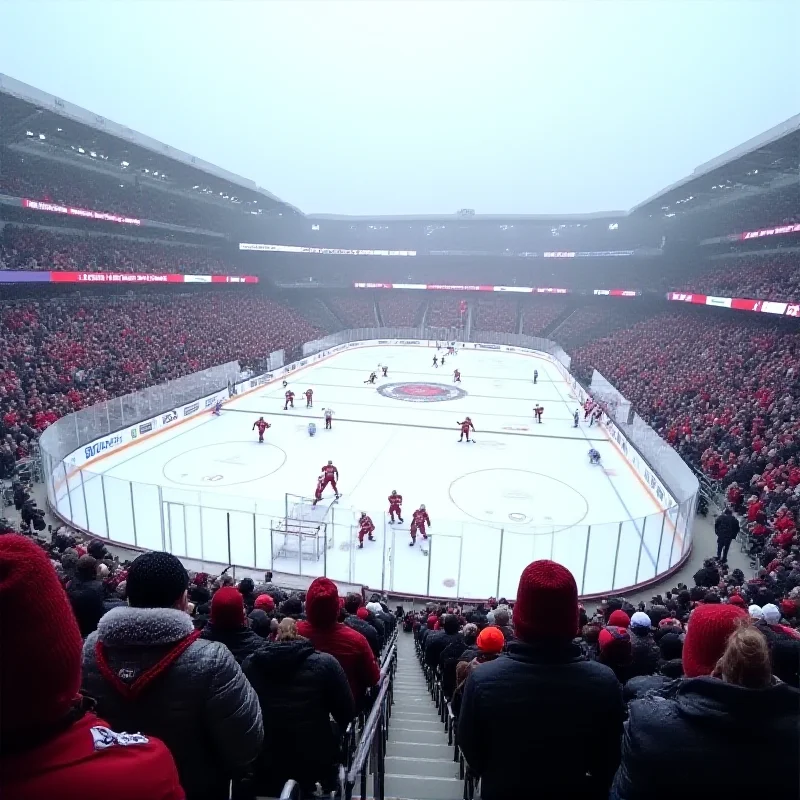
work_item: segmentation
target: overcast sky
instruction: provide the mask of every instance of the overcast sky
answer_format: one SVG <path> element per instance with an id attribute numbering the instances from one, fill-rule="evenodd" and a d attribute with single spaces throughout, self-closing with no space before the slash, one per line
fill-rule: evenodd
<path id="1" fill-rule="evenodd" d="M 481 213 L 575 213 L 629 208 L 686 175 L 699 165 L 800 111 L 798 37 L 800 2 L 755 2 L 629 0 L 625 2 L 465 2 L 458 0 L 327 2 L 205 2 L 0 0 L 0 71 L 246 177 L 304 211 L 350 214 L 451 213 L 466 207 Z"/>

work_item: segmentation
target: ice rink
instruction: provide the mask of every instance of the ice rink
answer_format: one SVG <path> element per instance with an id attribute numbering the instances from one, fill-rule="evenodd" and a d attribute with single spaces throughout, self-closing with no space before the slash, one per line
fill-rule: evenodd
<path id="1" fill-rule="evenodd" d="M 227 402 L 220 417 L 204 414 L 89 464 L 57 493 L 58 508 L 79 525 L 101 536 L 196 559 L 308 575 L 327 574 L 335 579 L 401 592 L 475 598 L 515 595 L 520 571 L 532 560 L 549 557 L 570 567 L 583 595 L 641 583 L 678 561 L 683 546 L 675 528 L 601 428 L 583 423 L 574 429 L 572 415 L 579 406 L 556 368 L 544 357 L 463 348 L 440 368 L 432 366 L 433 348 L 372 345 L 343 351 L 287 376 L 296 396 L 294 410 L 283 411 L 284 390 L 279 380 Z M 287 514 L 308 513 L 299 497 L 312 497 L 320 468 L 330 460 L 339 468 L 341 499 L 333 505 L 330 487 L 314 515 L 325 524 L 319 543 L 304 539 L 303 550 L 280 530 Z M 429 540 L 409 547 L 410 513 L 424 502 L 432 522 Z M 376 524 L 375 540 L 357 550 L 357 517 L 364 510 Z M 387 497 L 394 488 L 403 496 L 404 524 L 388 525 Z M 459 443 L 458 422 L 468 414 L 474 422 L 476 443 Z M 271 425 L 261 445 L 252 425 L 261 414 Z M 363 381 L 382 363 L 389 373 L 371 386 Z M 602 467 L 589 465 L 587 453 L 592 445 L 602 454 Z M 333 430 L 324 430 L 322 408 L 334 410 Z M 314 389 L 314 409 L 306 409 L 304 390 Z M 543 424 L 535 423 L 533 406 L 544 406 Z M 462 384 L 453 384 L 453 369 L 461 370 Z M 316 437 L 306 433 L 310 420 L 317 424 Z"/>

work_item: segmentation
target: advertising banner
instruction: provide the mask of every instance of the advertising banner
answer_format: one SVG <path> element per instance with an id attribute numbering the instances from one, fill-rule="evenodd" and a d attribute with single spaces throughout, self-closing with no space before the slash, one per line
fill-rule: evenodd
<path id="1" fill-rule="evenodd" d="M 61 214 L 78 217 L 138 226 L 142 224 L 141 220 L 136 218 L 118 215 L 113 213 L 106 212 L 102 212 L 44 201 L 39 201 L 26 199 L 22 199 L 22 207 L 33 210 Z"/>

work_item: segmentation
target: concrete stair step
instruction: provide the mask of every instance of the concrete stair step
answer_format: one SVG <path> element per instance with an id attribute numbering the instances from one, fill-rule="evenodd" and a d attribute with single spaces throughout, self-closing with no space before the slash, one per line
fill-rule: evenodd
<path id="1" fill-rule="evenodd" d="M 463 794 L 463 782 L 455 778 L 442 778 L 386 773 L 384 782 L 385 794 L 392 797 L 405 798 L 413 798 L 417 800 L 462 800 Z"/>
<path id="2" fill-rule="evenodd" d="M 458 771 L 459 765 L 451 759 L 425 758 L 414 756 L 388 756 L 385 760 L 386 772 L 390 774 L 401 775 L 411 774 L 415 777 L 429 777 L 458 779 Z"/>
<path id="3" fill-rule="evenodd" d="M 407 728 L 412 728 L 429 730 L 443 732 L 443 724 L 438 717 L 429 718 L 425 717 L 401 717 L 393 715 L 390 724 L 390 736 L 392 726 L 401 726 Z"/>
<path id="4" fill-rule="evenodd" d="M 419 743 L 442 744 L 447 744 L 446 735 L 442 729 L 436 730 L 432 730 L 422 727 L 418 727 L 412 723 L 405 725 L 400 725 L 390 724 L 391 737 L 398 741 L 410 741 Z"/>
<path id="5" fill-rule="evenodd" d="M 394 709 L 391 718 L 391 722 L 398 724 L 417 720 L 421 721 L 442 723 L 439 717 L 435 712 L 421 711 L 411 711 L 404 709 Z"/>
<path id="6" fill-rule="evenodd" d="M 448 759 L 452 760 L 454 751 L 453 747 L 444 743 L 438 743 L 434 744 L 428 743 L 422 744 L 412 741 L 399 740 L 395 741 L 390 740 L 387 745 L 387 755 L 410 758 L 422 757 L 426 757 L 443 760 Z"/>

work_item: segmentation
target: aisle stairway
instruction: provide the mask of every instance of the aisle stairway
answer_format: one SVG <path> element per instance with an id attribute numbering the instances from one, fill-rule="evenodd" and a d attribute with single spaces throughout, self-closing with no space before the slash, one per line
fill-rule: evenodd
<path id="1" fill-rule="evenodd" d="M 394 698 L 385 763 L 385 798 L 404 798 L 408 800 L 461 800 L 463 793 L 463 781 L 458 778 L 459 764 L 453 760 L 453 747 L 448 744 L 444 727 L 429 693 L 423 673 L 415 653 L 414 640 L 411 634 L 400 632 L 398 642 L 398 664 L 394 684 Z"/>

